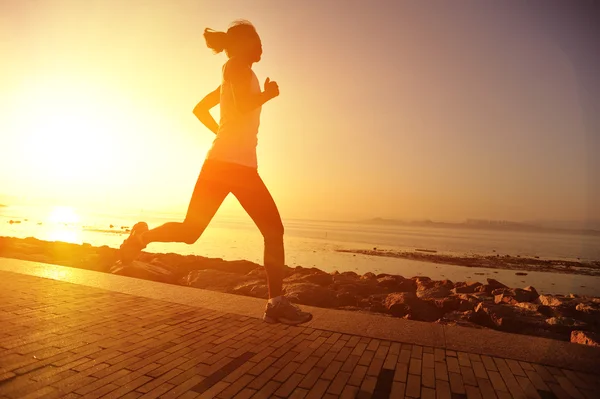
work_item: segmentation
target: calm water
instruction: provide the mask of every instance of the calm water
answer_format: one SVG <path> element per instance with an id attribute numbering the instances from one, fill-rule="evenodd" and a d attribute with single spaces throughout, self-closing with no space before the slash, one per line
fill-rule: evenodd
<path id="1" fill-rule="evenodd" d="M 504 232 L 495 231 L 401 226 L 387 226 L 337 222 L 286 220 L 286 263 L 291 266 L 317 267 L 328 272 L 333 270 L 400 274 L 406 276 L 424 275 L 435 279 L 446 278 L 457 281 L 470 279 L 484 281 L 486 277 L 496 278 L 512 286 L 532 285 L 544 292 L 600 295 L 600 278 L 550 273 L 529 272 L 527 276 L 515 276 L 514 271 L 508 271 L 435 264 L 407 260 L 338 253 L 337 249 L 369 249 L 376 247 L 381 249 L 410 250 L 425 248 L 451 254 L 487 254 L 492 253 L 560 259 L 600 260 L 600 237 L 564 234 Z M 118 247 L 126 236 L 120 227 L 129 227 L 138 220 L 145 220 L 152 227 L 165 222 L 181 220 L 179 215 L 123 215 L 119 216 L 52 208 L 8 207 L 0 209 L 0 235 L 25 238 L 31 236 L 46 240 L 56 240 Z M 242 259 L 262 263 L 263 244 L 261 235 L 248 217 L 234 218 L 218 215 L 195 245 L 155 243 L 147 249 L 152 252 L 172 252 L 222 258 L 227 260 Z M 22 222 L 10 224 L 10 220 Z"/>

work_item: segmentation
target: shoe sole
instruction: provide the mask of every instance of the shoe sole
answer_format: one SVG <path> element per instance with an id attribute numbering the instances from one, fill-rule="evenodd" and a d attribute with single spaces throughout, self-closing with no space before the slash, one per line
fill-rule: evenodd
<path id="1" fill-rule="evenodd" d="M 145 232 L 149 230 L 147 223 L 143 222 L 138 222 L 133 226 L 131 230 L 130 235 L 120 247 L 120 259 L 121 263 L 126 264 L 131 264 L 137 257 L 144 248 L 134 251 L 127 247 L 132 244 L 127 244 L 127 240 L 129 240 L 135 233 L 139 234 Z"/>
<path id="2" fill-rule="evenodd" d="M 263 315 L 263 321 L 267 323 L 272 324 L 280 323 L 288 325 L 297 325 L 302 324 L 308 322 L 312 320 L 312 314 L 310 314 L 310 318 L 309 316 L 306 320 L 294 320 L 283 318 L 273 318 L 269 316 L 265 315 Z"/>

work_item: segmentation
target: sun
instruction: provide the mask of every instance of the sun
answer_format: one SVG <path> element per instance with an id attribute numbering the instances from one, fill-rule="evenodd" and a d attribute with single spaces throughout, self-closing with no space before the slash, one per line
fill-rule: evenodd
<path id="1" fill-rule="evenodd" d="M 58 206 L 53 208 L 50 212 L 48 216 L 48 221 L 52 223 L 61 224 L 74 224 L 80 222 L 80 217 L 73 208 L 65 206 Z"/>
<path id="2" fill-rule="evenodd" d="M 23 97 L 17 108 L 21 110 L 20 119 L 21 130 L 17 139 L 21 141 L 32 173 L 42 177 L 47 181 L 75 185 L 83 181 L 93 181 L 103 183 L 119 175 L 114 159 L 127 159 L 124 148 L 131 148 L 122 133 L 130 130 L 133 121 L 122 107 L 115 105 L 117 94 L 105 91 L 89 82 L 71 82 L 59 79 L 55 81 L 49 80 L 30 87 L 24 87 L 21 91 Z"/>

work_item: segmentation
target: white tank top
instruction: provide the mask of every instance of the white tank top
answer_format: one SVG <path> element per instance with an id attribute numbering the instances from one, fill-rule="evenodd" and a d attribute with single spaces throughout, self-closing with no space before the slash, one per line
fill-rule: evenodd
<path id="1" fill-rule="evenodd" d="M 257 136 L 260 120 L 261 107 L 245 113 L 241 113 L 236 107 L 234 102 L 233 91 L 230 83 L 222 80 L 220 92 L 220 117 L 219 130 L 207 155 L 207 159 L 211 159 L 238 164 L 254 168 L 257 168 L 257 160 L 256 149 L 258 140 Z M 252 91 L 258 93 L 262 92 L 256 75 L 252 71 Z"/>

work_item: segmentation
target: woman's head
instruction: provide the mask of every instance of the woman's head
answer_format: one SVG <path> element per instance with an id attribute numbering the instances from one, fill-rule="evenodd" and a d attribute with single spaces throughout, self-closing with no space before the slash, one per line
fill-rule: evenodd
<path id="1" fill-rule="evenodd" d="M 215 31 L 206 27 L 204 32 L 204 36 L 207 46 L 216 53 L 225 52 L 229 58 L 235 57 L 244 58 L 251 63 L 260 61 L 262 53 L 262 46 L 260 38 L 254 27 L 250 22 L 241 20 L 233 23 L 226 32 Z"/>

